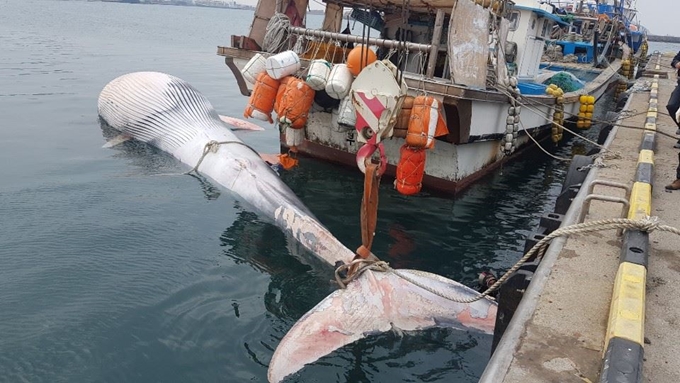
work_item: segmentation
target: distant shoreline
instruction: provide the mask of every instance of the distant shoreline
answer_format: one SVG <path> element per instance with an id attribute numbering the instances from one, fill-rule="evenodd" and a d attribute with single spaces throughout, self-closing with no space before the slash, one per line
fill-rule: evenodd
<path id="1" fill-rule="evenodd" d="M 251 10 L 255 10 L 254 6 L 236 3 L 237 2 L 229 3 L 195 3 L 190 0 L 97 0 L 103 2 L 113 2 L 122 3 L 143 4 L 164 5 L 183 6 L 192 6 L 208 8 L 228 9 Z M 314 9 L 316 10 L 308 10 L 306 14 L 323 15 L 326 11 Z"/>
<path id="2" fill-rule="evenodd" d="M 112 2 L 121 3 L 142 4 L 161 5 L 184 6 L 192 6 L 210 8 L 232 9 L 255 10 L 254 6 L 239 4 L 235 2 L 227 3 L 212 3 L 208 2 L 195 4 L 192 0 L 97 0 L 103 2 Z"/>
<path id="3" fill-rule="evenodd" d="M 657 42 L 659 42 L 680 43 L 680 37 L 671 36 L 667 36 L 651 35 L 651 34 L 647 36 L 648 41 Z"/>

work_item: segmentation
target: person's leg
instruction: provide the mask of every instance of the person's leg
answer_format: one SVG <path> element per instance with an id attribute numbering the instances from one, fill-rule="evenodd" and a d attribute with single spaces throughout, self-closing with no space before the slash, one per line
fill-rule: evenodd
<path id="1" fill-rule="evenodd" d="M 664 187 L 668 190 L 676 190 L 680 189 L 680 153 L 678 153 L 678 165 L 676 169 L 676 180 L 674 181 L 670 184 Z"/>
<path id="2" fill-rule="evenodd" d="M 675 133 L 680 135 L 680 123 L 676 120 L 675 115 L 676 117 L 676 113 L 680 107 L 680 82 L 678 84 L 672 93 L 669 99 L 667 106 L 666 106 L 670 116 L 677 125 L 679 131 Z"/>

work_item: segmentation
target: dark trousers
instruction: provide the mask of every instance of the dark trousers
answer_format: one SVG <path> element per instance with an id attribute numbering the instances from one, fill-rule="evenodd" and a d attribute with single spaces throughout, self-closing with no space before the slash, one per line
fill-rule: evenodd
<path id="1" fill-rule="evenodd" d="M 678 84 L 672 93 L 670 97 L 668 102 L 667 109 L 671 117 L 678 127 L 680 129 L 680 123 L 676 120 L 675 115 L 676 117 L 676 113 L 680 107 L 680 81 L 679 79 Z"/>
<path id="2" fill-rule="evenodd" d="M 680 179 L 680 151 L 678 154 L 678 167 L 676 169 L 676 179 Z"/>

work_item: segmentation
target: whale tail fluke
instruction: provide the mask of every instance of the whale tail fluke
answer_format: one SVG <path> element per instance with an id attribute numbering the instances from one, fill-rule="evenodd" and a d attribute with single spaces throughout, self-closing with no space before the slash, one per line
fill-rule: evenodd
<path id="1" fill-rule="evenodd" d="M 336 290 L 308 312 L 293 326 L 281 341 L 275 352 L 269 365 L 268 378 L 271 383 L 279 382 L 309 364 L 341 347 L 372 334 L 388 331 L 394 328 L 409 331 L 435 327 L 443 327 L 479 330 L 488 333 L 493 332 L 497 307 L 495 302 L 486 299 L 482 299 L 470 304 L 455 303 L 427 290 L 440 292 L 445 296 L 464 299 L 477 295 L 477 292 L 456 282 L 437 275 L 413 270 L 399 270 L 399 274 L 404 275 L 429 289 L 424 289 L 406 280 L 394 272 L 376 272 L 368 270 L 343 289 Z"/>

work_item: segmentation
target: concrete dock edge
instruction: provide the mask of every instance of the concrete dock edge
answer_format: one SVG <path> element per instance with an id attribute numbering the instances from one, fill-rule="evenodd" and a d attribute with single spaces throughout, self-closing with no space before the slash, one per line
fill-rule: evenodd
<path id="1" fill-rule="evenodd" d="M 662 242 L 645 232 L 637 230 L 627 230 L 617 235 L 610 231 L 555 238 L 547 250 L 479 381 L 485 383 L 556 382 L 643 382 L 669 381 L 670 375 L 680 379 L 680 369 L 670 361 L 674 357 L 664 351 L 674 349 L 680 336 L 670 336 L 668 328 L 674 328 L 680 310 L 669 309 L 659 292 L 671 289 L 673 270 L 680 270 L 680 262 L 673 259 L 679 241 L 674 238 Z M 672 172 L 675 177 L 675 163 L 664 160 L 676 157 L 668 142 L 676 128 L 668 114 L 659 110 L 659 101 L 668 98 L 676 82 L 667 72 L 660 73 L 661 59 L 671 61 L 668 55 L 655 52 L 640 77 L 629 90 L 623 110 L 603 145 L 615 156 L 605 156 L 602 166 L 592 167 L 565 215 L 561 227 L 570 226 L 579 222 L 580 215 L 594 221 L 623 215 L 632 220 L 642 220 L 654 215 L 662 222 L 677 223 L 675 193 L 651 186 L 667 180 Z M 610 198 L 583 209 L 584 203 L 596 184 L 599 193 Z"/>
<path id="2" fill-rule="evenodd" d="M 600 382 L 635 383 L 642 382 L 643 375 L 646 280 L 649 255 L 649 234 L 636 230 L 627 230 L 623 240 L 619 268 L 616 276 L 609 315 Z M 641 143 L 635 178 L 630 198 L 629 219 L 638 220 L 651 216 L 652 182 L 653 178 L 654 156 L 658 103 L 659 75 L 655 75 L 651 87 L 649 103 L 645 127 L 650 132 L 645 132 Z M 655 66 L 659 67 L 659 60 Z"/>
<path id="3" fill-rule="evenodd" d="M 538 305 L 539 299 L 550 277 L 551 271 L 567 240 L 565 237 L 559 237 L 552 241 L 534 275 L 531 283 L 527 289 L 513 317 L 479 381 L 479 383 L 495 383 L 502 382 L 507 374 L 526 328 L 527 324 L 534 314 Z M 587 188 L 582 187 L 574 198 L 570 208 L 566 213 L 561 228 L 578 223 L 582 207 L 588 192 Z M 598 168 L 592 168 L 583 183 L 585 185 L 592 183 L 598 176 Z M 609 148 L 616 135 L 617 127 L 615 124 L 603 146 Z M 633 99 L 629 98 L 625 105 L 624 110 L 628 108 Z"/>

